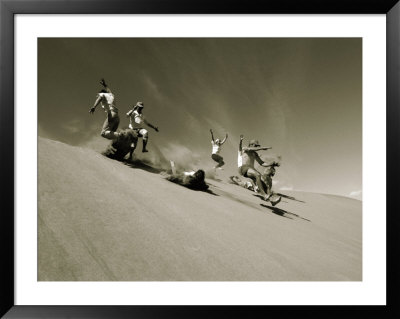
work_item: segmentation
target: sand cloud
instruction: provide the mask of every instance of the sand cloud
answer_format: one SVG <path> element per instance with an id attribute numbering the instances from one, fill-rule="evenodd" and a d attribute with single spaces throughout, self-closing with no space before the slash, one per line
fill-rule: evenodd
<path id="1" fill-rule="evenodd" d="M 199 163 L 200 157 L 196 152 L 182 145 L 174 143 L 171 143 L 159 149 L 166 159 L 174 161 L 176 166 L 183 169 L 193 169 Z"/>
<path id="2" fill-rule="evenodd" d="M 84 127 L 83 121 L 81 119 L 77 118 L 63 124 L 62 127 L 65 130 L 69 133 L 77 133 L 82 131 Z"/>

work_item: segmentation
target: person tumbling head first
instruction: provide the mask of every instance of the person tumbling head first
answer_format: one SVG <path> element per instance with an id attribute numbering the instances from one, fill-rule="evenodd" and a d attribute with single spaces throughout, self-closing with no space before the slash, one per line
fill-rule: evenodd
<path id="1" fill-rule="evenodd" d="M 119 134 L 117 131 L 120 121 L 118 113 L 118 109 L 115 105 L 115 98 L 109 87 L 107 85 L 104 79 L 101 79 L 100 84 L 104 87 L 97 95 L 96 100 L 94 104 L 89 111 L 90 115 L 94 113 L 98 105 L 101 104 L 102 107 L 107 114 L 106 118 L 101 131 L 101 136 L 108 139 L 113 140 L 118 138 Z"/>
<path id="2" fill-rule="evenodd" d="M 159 131 L 158 127 L 155 126 L 148 122 L 145 118 L 143 114 L 144 103 L 140 101 L 133 106 L 133 108 L 126 114 L 130 119 L 129 129 L 130 128 L 134 130 L 135 130 L 138 135 L 138 137 L 142 137 L 143 145 L 142 152 L 148 152 L 147 148 L 146 148 L 148 141 L 148 131 L 144 128 L 144 124 L 152 128 L 157 132 Z"/>
<path id="3" fill-rule="evenodd" d="M 218 163 L 214 168 L 215 169 L 219 169 L 226 163 L 223 161 L 223 157 L 220 154 L 221 147 L 225 142 L 228 137 L 228 136 L 227 132 L 225 137 L 222 141 L 219 139 L 214 139 L 213 132 L 211 128 L 210 130 L 211 135 L 212 141 L 211 139 L 212 149 L 212 153 L 211 157 L 214 161 Z"/>
<path id="4" fill-rule="evenodd" d="M 138 138 L 136 133 L 134 130 L 127 128 L 129 129 L 122 129 L 119 133 L 118 139 L 113 139 L 105 152 L 103 152 L 104 155 L 110 158 L 122 161 L 125 157 L 129 154 L 128 160 L 132 160 L 132 156 L 136 146 Z"/>

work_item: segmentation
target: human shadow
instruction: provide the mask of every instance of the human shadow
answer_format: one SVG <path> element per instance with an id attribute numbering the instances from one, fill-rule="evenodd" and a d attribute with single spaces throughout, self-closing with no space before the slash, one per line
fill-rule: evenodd
<path id="1" fill-rule="evenodd" d="M 165 171 L 164 169 L 158 168 L 151 166 L 147 163 L 143 161 L 137 159 L 131 160 L 124 159 L 120 161 L 130 167 L 136 169 L 141 169 L 151 173 L 158 174 Z"/>
<path id="2" fill-rule="evenodd" d="M 305 203 L 305 201 L 299 200 L 294 197 L 280 193 L 276 193 L 276 195 L 283 197 L 281 198 L 286 198 L 291 200 L 303 203 Z"/>
<path id="3" fill-rule="evenodd" d="M 177 176 L 171 175 L 170 175 L 166 177 L 167 180 L 171 182 L 179 185 L 192 190 L 196 191 L 200 191 L 216 196 L 220 196 L 211 190 L 210 191 L 209 185 L 205 183 L 206 182 L 200 184 L 196 183 L 191 184 L 189 183 L 185 183 L 182 179 Z"/>
<path id="4" fill-rule="evenodd" d="M 289 216 L 292 216 L 302 219 L 306 221 L 311 222 L 311 221 L 296 214 L 279 208 L 263 204 L 259 204 L 263 207 L 270 209 L 274 214 L 291 219 L 294 219 Z M 288 216 L 286 216 L 287 214 Z"/>
<path id="5" fill-rule="evenodd" d="M 107 154 L 104 152 L 101 154 L 107 157 L 118 161 L 130 167 L 130 168 L 139 169 L 155 174 L 159 174 L 164 175 L 168 181 L 172 182 L 195 191 L 202 191 L 210 194 L 216 196 L 220 196 L 211 190 L 210 190 L 208 184 L 204 180 L 200 181 L 195 181 L 188 183 L 183 181 L 180 175 L 175 175 L 171 174 L 171 170 L 166 170 L 161 168 L 157 168 L 150 165 L 144 161 L 135 159 L 116 158 L 113 154 Z"/>

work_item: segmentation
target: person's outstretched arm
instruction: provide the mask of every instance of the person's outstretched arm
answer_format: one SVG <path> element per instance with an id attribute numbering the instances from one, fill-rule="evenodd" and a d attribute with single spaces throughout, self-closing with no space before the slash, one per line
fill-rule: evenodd
<path id="1" fill-rule="evenodd" d="M 126 113 L 126 116 L 129 117 L 132 115 L 133 111 L 133 109 L 132 109 Z"/>
<path id="2" fill-rule="evenodd" d="M 93 114 L 94 113 L 96 108 L 99 104 L 102 98 L 99 94 L 94 104 L 89 111 L 89 113 Z"/>
<path id="3" fill-rule="evenodd" d="M 228 137 L 228 136 L 227 132 L 226 135 L 224 139 L 222 140 L 221 145 L 224 144 Z"/>
<path id="4" fill-rule="evenodd" d="M 254 154 L 256 154 L 255 158 L 258 163 L 262 166 L 265 167 L 267 167 L 280 166 L 275 164 L 277 163 L 274 161 L 270 164 L 267 163 L 262 160 L 257 153 Z"/>
<path id="5" fill-rule="evenodd" d="M 260 165 L 264 167 L 270 166 L 264 162 L 259 156 L 258 153 L 255 152 L 254 155 L 255 153 L 255 159 L 258 163 Z"/>
<path id="6" fill-rule="evenodd" d="M 242 151 L 242 147 L 243 135 L 240 135 L 239 150 L 241 153 Z"/>
<path id="7" fill-rule="evenodd" d="M 212 140 L 212 142 L 215 142 L 212 129 L 210 129 L 211 136 Z"/>
<path id="8" fill-rule="evenodd" d="M 274 160 L 273 159 L 272 163 L 263 165 L 265 167 L 279 167 L 280 165 L 280 163 Z"/>
<path id="9" fill-rule="evenodd" d="M 278 164 L 277 166 L 275 162 L 274 162 L 270 164 L 268 164 L 264 162 L 262 165 L 264 167 L 271 167 L 278 166 Z"/>
<path id="10" fill-rule="evenodd" d="M 244 147 L 243 150 L 248 151 L 258 151 L 272 149 L 272 147 Z"/>
<path id="11" fill-rule="evenodd" d="M 144 121 L 148 126 L 152 128 L 157 132 L 159 131 L 158 127 L 153 125 L 154 124 L 149 123 L 145 118 Z"/>

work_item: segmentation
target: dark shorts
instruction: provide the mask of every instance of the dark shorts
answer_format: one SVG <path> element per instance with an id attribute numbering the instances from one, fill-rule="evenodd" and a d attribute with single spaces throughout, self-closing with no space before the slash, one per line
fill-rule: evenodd
<path id="1" fill-rule="evenodd" d="M 212 154 L 211 157 L 213 160 L 219 163 L 223 162 L 223 157 L 219 156 L 221 155 L 216 154 Z"/>
<path id="2" fill-rule="evenodd" d="M 147 131 L 146 129 L 140 128 L 136 128 L 132 129 L 134 130 L 138 137 L 144 137 L 146 135 Z"/>
<path id="3" fill-rule="evenodd" d="M 108 112 L 107 117 L 104 123 L 102 128 L 102 132 L 110 131 L 114 132 L 117 131 L 119 124 L 120 121 L 118 113 L 113 111 L 109 111 L 111 112 Z"/>

